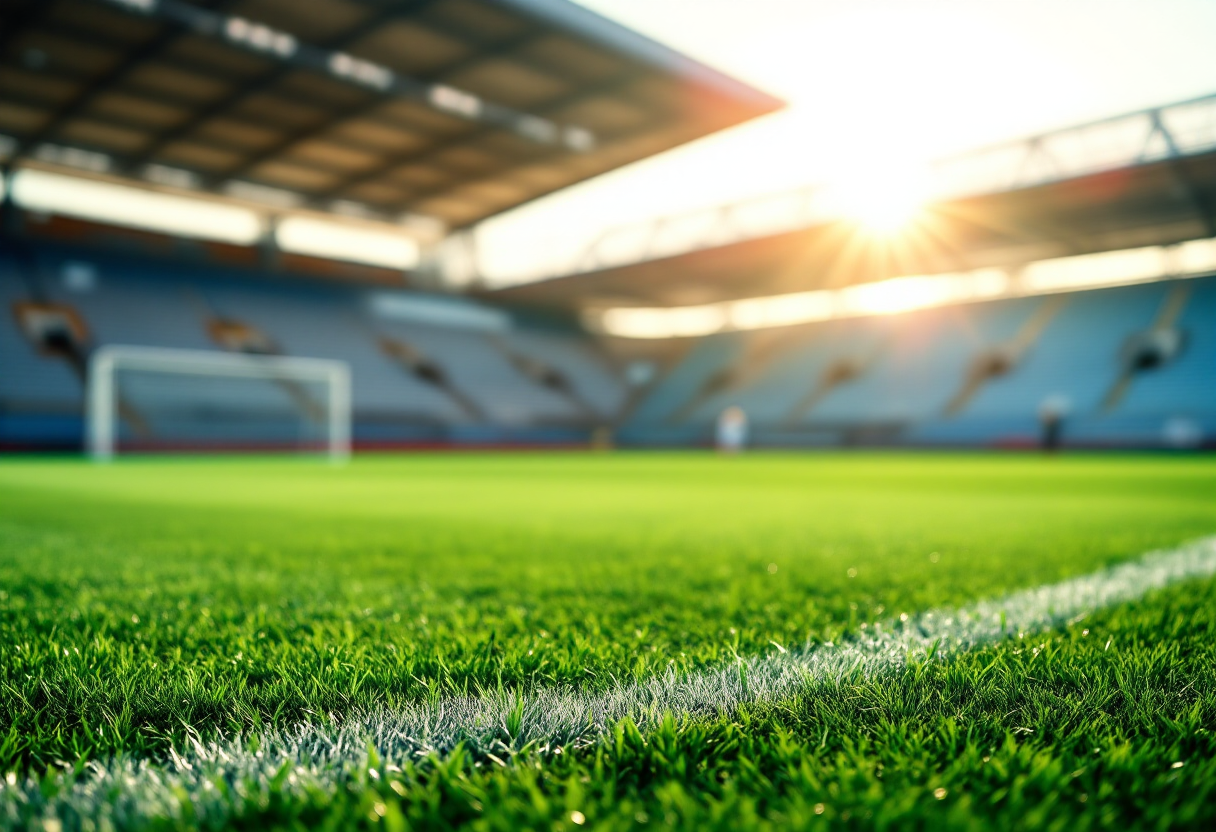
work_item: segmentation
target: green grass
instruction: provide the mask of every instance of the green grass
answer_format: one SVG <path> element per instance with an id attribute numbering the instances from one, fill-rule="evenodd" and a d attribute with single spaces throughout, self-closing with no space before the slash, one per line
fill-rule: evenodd
<path id="1" fill-rule="evenodd" d="M 699 454 L 611 455 L 449 455 L 365 458 L 340 471 L 304 460 L 133 460 L 102 468 L 67 460 L 3 461 L 0 471 L 0 770 L 38 776 L 57 766 L 124 755 L 159 760 L 196 737 L 228 736 L 496 688 L 566 685 L 596 691 L 669 669 L 690 670 L 813 640 L 834 640 L 868 622 L 1083 574 L 1153 549 L 1216 532 L 1216 460 L 1199 457 L 1074 457 L 891 455 L 758 455 L 728 460 Z M 385 768 L 381 778 L 353 777 L 345 790 L 301 796 L 251 792 L 241 824 L 380 827 L 573 828 L 573 811 L 604 830 L 668 824 L 690 828 L 1202 828 L 1216 823 L 1216 584 L 1181 585 L 1028 642 L 1014 640 L 874 679 L 813 687 L 789 702 L 754 705 L 722 719 L 673 720 L 643 735 L 625 724 L 603 746 L 564 755 L 523 754 L 499 764 L 460 755 Z"/>

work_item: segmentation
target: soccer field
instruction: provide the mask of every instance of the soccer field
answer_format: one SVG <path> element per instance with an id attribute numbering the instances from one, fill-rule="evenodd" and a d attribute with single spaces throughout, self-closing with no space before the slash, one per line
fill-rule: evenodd
<path id="1" fill-rule="evenodd" d="M 1192 546 L 1183 572 L 1108 570 L 1216 533 L 1216 459 L 1203 457 L 880 454 L 468 454 L 361 457 L 342 469 L 305 459 L 133 459 L 102 467 L 65 459 L 9 459 L 0 463 L 0 729 L 0 826 L 57 830 L 141 827 L 562 829 L 707 828 L 1195 829 L 1216 826 L 1216 558 L 1210 545 Z M 995 598 L 981 633 L 966 611 Z M 1052 597 L 1026 591 L 1062 584 Z"/>

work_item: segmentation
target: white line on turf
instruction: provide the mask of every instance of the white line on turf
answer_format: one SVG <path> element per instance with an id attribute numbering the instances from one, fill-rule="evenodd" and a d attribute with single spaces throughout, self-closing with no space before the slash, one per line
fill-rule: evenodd
<path id="1" fill-rule="evenodd" d="M 847 641 L 772 654 L 689 674 L 669 673 L 597 694 L 569 688 L 514 692 L 418 705 L 394 712 L 351 714 L 338 724 L 302 725 L 293 730 L 207 743 L 195 741 L 163 763 L 121 757 L 106 763 L 90 763 L 83 773 L 0 782 L 0 827 L 28 826 L 39 818 L 54 818 L 62 829 L 76 826 L 129 828 L 157 817 L 216 824 L 277 789 L 296 795 L 315 789 L 332 791 L 368 765 L 369 747 L 387 764 L 433 753 L 444 754 L 459 743 L 479 754 L 510 753 L 527 745 L 542 751 L 590 745 L 604 737 L 614 723 L 630 717 L 644 732 L 666 713 L 683 716 L 724 714 L 747 702 L 782 700 L 814 684 L 896 669 L 916 654 L 935 650 L 940 657 L 1017 634 L 1041 631 L 1102 607 L 1139 598 L 1150 591 L 1181 580 L 1216 574 L 1216 536 L 1143 557 L 1105 570 L 956 609 L 942 609 L 875 626 Z"/>

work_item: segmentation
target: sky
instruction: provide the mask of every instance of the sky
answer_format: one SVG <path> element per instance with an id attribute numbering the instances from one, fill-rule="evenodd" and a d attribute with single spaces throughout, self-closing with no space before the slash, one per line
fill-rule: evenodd
<path id="1" fill-rule="evenodd" d="M 683 146 L 542 199 L 483 223 L 475 232 L 482 273 L 490 285 L 511 284 L 564 265 L 606 228 L 819 182 L 849 179 L 853 171 L 910 169 L 952 153 L 1029 134 L 1216 92 L 1216 0 L 581 0 L 585 6 L 788 102 L 782 111 Z"/>

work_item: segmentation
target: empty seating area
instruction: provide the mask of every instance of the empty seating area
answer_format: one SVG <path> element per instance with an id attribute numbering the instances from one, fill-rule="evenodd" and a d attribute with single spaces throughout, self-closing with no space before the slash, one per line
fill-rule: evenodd
<path id="1" fill-rule="evenodd" d="M 709 443 L 715 418 L 727 405 L 740 405 L 749 415 L 758 445 L 858 444 L 1024 446 L 1038 442 L 1041 409 L 1048 402 L 1065 410 L 1064 440 L 1074 446 L 1188 447 L 1216 442 L 1216 277 L 1200 278 L 961 305 L 895 315 L 839 320 L 788 328 L 779 344 L 754 347 L 754 338 L 773 338 L 772 332 L 728 333 L 703 339 L 651 392 L 621 433 L 631 442 Z"/>
<path id="2" fill-rule="evenodd" d="M 83 430 L 84 363 L 93 348 L 114 344 L 340 359 L 352 368 L 355 442 L 363 446 L 466 443 L 582 443 L 600 426 L 613 427 L 620 445 L 707 445 L 721 410 L 739 404 L 750 417 L 756 444 L 773 446 L 876 444 L 920 446 L 1028 446 L 1037 443 L 1044 406 L 1064 409 L 1064 441 L 1074 446 L 1191 447 L 1216 443 L 1216 276 L 962 305 L 691 339 L 676 345 L 682 351 L 646 388 L 629 389 L 606 347 L 571 323 L 435 295 L 273 275 L 32 242 L 0 253 L 0 448 L 80 448 Z M 224 417 L 251 408 L 245 436 L 266 445 L 306 435 L 309 391 L 266 379 L 237 385 L 179 379 L 133 378 L 122 393 L 126 432 L 171 445 L 175 429 L 222 444 L 242 436 Z M 420 301 L 442 311 L 438 317 L 387 314 L 384 309 Z"/>
<path id="3" fill-rule="evenodd" d="M 29 334 L 27 306 L 75 316 L 83 325 L 82 354 L 104 345 L 134 345 L 340 359 L 351 366 L 355 441 L 364 446 L 419 443 L 484 442 L 564 443 L 584 441 L 592 429 L 610 419 L 626 394 L 614 368 L 592 340 L 572 326 L 512 323 L 500 332 L 388 319 L 376 314 L 370 295 L 392 291 L 319 281 L 51 245 L 30 244 L 0 254 L 0 448 L 79 448 L 82 442 L 84 381 L 70 360 Z M 194 424 L 221 445 L 231 431 L 217 420 L 207 428 L 208 414 L 221 411 L 226 397 L 238 396 L 267 413 L 261 428 L 254 425 L 254 439 L 269 446 L 291 398 L 271 382 L 246 383 L 239 393 L 233 384 L 163 379 L 131 379 L 125 392 L 130 411 L 161 415 L 173 410 L 167 399 L 190 392 L 208 405 L 195 407 Z M 172 422 L 185 425 L 191 418 L 179 411 Z M 461 299 L 435 298 L 436 302 L 469 305 Z M 415 358 L 403 362 L 402 349 Z"/>

